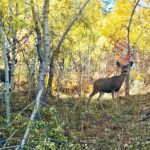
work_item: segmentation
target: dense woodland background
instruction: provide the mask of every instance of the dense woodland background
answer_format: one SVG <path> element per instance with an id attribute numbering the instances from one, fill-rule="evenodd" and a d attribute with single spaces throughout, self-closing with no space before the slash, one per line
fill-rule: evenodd
<path id="1" fill-rule="evenodd" d="M 14 149 L 18 150 L 23 149 L 56 150 L 54 149 L 75 150 L 85 149 L 92 150 L 107 150 L 111 149 L 120 150 L 124 149 L 137 150 L 150 150 L 150 144 L 150 62 L 150 0 L 67 0 L 0 0 L 0 106 L 0 149 Z M 85 105 L 92 90 L 92 85 L 96 79 L 110 77 L 119 74 L 120 71 L 115 63 L 118 61 L 125 65 L 131 61 L 135 62 L 128 75 L 119 92 L 119 109 L 113 109 L 114 102 L 111 97 L 111 94 L 105 94 L 101 101 L 104 107 L 104 111 L 96 100 L 97 95 L 93 97 L 89 106 Z"/>

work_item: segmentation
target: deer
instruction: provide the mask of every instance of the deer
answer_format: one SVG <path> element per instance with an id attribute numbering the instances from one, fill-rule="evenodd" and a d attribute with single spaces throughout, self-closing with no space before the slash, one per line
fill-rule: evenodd
<path id="1" fill-rule="evenodd" d="M 90 95 L 88 101 L 87 105 L 88 104 L 89 104 L 92 97 L 99 92 L 100 93 L 98 99 L 99 100 L 104 93 L 112 93 L 112 99 L 114 100 L 115 93 L 117 93 L 120 89 L 122 85 L 124 80 L 125 80 L 126 76 L 129 72 L 129 71 L 133 64 L 133 61 L 130 61 L 128 64 L 124 65 L 117 61 L 116 66 L 117 64 L 118 68 L 121 68 L 121 72 L 120 75 L 116 76 L 114 76 L 107 78 L 101 78 L 95 81 L 93 85 L 93 91 Z M 117 107 L 117 102 L 116 105 Z"/>
<path id="2" fill-rule="evenodd" d="M 4 69 L 0 69 L 0 82 L 6 83 L 5 82 L 5 70 Z M 10 77 L 11 73 L 9 70 L 9 80 L 10 82 Z"/>
<path id="3" fill-rule="evenodd" d="M 4 69 L 0 69 L 0 83 L 3 83 L 2 86 L 4 85 L 5 82 L 7 81 L 5 80 L 5 70 Z M 0 105 L 3 104 L 3 99 L 0 98 Z M 0 89 L 0 96 L 3 91 L 3 90 L 1 86 L 1 89 Z M 9 71 L 9 75 L 10 75 L 10 71 Z M 10 77 L 10 76 L 9 76 Z M 10 78 L 9 79 L 10 79 Z M 10 81 L 10 80 L 9 80 Z"/>

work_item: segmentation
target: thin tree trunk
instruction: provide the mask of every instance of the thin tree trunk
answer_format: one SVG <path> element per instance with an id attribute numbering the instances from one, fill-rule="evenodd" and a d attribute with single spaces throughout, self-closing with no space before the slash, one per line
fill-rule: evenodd
<path id="1" fill-rule="evenodd" d="M 137 0 L 137 1 L 134 6 L 131 13 L 129 21 L 127 28 L 127 41 L 128 49 L 127 54 L 129 55 L 131 50 L 130 43 L 130 30 L 133 17 L 133 16 L 135 12 L 136 8 L 138 5 L 140 1 L 141 0 Z M 130 76 L 130 70 L 128 75 L 127 73 L 127 75 L 125 81 L 125 96 L 128 97 L 129 96 L 130 82 L 129 84 Z"/>
<path id="2" fill-rule="evenodd" d="M 90 56 L 91 52 L 90 54 L 91 48 L 91 37 L 89 37 L 88 45 L 87 52 L 87 59 L 86 63 L 87 61 L 87 66 L 89 66 L 85 69 L 87 69 L 87 77 L 86 75 L 87 81 L 89 81 L 91 68 L 91 54 Z M 91 34 L 92 34 L 92 33 L 91 32 Z"/>
<path id="3" fill-rule="evenodd" d="M 54 73 L 54 61 L 56 57 L 57 59 L 59 52 L 60 54 L 60 48 L 66 36 L 70 30 L 72 26 L 73 26 L 75 22 L 81 14 L 86 6 L 88 4 L 89 0 L 85 0 L 85 1 L 82 6 L 80 10 L 78 12 L 73 18 L 69 24 L 66 28 L 61 37 L 52 55 L 52 56 L 50 64 L 49 78 L 48 83 L 47 94 L 46 94 L 47 96 L 46 97 L 52 96 L 52 90 L 51 92 L 52 88 L 52 85 Z"/>
<path id="4" fill-rule="evenodd" d="M 11 67 L 10 66 L 11 71 L 11 75 L 10 84 L 11 89 L 13 89 L 14 85 L 14 73 L 16 61 L 16 31 L 17 33 L 16 28 L 16 24 L 17 26 L 16 22 L 15 25 L 13 29 L 13 39 L 12 54 Z M 18 3 L 16 3 L 16 12 L 15 17 L 19 16 L 18 15 Z"/>
<path id="5" fill-rule="evenodd" d="M 46 100 L 49 96 L 52 97 L 53 97 L 52 90 L 52 85 L 54 74 L 54 60 L 55 59 L 51 58 L 50 67 L 49 73 L 48 84 L 46 95 Z"/>
<path id="6" fill-rule="evenodd" d="M 36 55 L 37 54 L 35 50 L 34 52 L 34 55 L 32 61 L 33 59 L 32 63 L 30 59 L 27 60 L 27 65 L 29 73 L 28 76 L 28 80 L 29 78 L 28 83 L 28 92 L 29 90 L 28 95 L 28 99 L 30 99 L 32 92 L 33 90 L 34 92 L 34 89 L 35 85 L 34 87 L 35 79 L 33 79 L 35 70 Z M 28 23 L 29 15 L 30 15 L 28 11 L 26 12 L 25 16 L 25 20 L 27 24 Z M 25 7 L 27 11 L 29 9 L 29 0 L 25 0 Z M 31 56 L 30 55 L 30 51 L 27 47 L 27 52 L 28 56 L 26 57 L 30 58 Z M 30 41 L 28 38 L 27 41 L 28 45 L 30 45 Z M 34 9 L 33 10 L 34 12 Z"/>
<path id="7" fill-rule="evenodd" d="M 78 94 L 80 98 L 82 94 L 82 54 L 80 50 L 79 51 L 79 59 L 80 57 L 79 63 L 78 76 Z"/>
<path id="8" fill-rule="evenodd" d="M 57 86 L 56 97 L 58 101 L 60 97 L 60 91 L 61 79 L 64 65 L 64 60 L 63 60 L 59 62 L 58 63 L 58 71 L 57 82 Z"/>
<path id="9" fill-rule="evenodd" d="M 29 73 L 29 82 L 28 87 L 29 91 L 28 95 L 28 99 L 30 99 L 32 92 L 33 91 L 35 90 L 35 67 L 37 55 L 37 54 L 34 50 L 34 57 L 32 63 L 30 64 Z"/>
<path id="10" fill-rule="evenodd" d="M 37 40 L 36 44 L 37 42 L 36 47 L 37 45 L 38 58 L 40 62 L 41 64 L 42 62 L 43 56 L 42 51 L 41 44 L 42 46 L 41 33 L 40 29 L 37 15 L 35 11 L 34 4 L 33 0 L 31 0 L 31 6 L 32 14 L 34 22 L 36 35 L 37 35 Z"/>

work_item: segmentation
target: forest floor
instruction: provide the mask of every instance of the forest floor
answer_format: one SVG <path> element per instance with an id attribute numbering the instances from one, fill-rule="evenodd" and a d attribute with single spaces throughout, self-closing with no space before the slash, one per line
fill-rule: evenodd
<path id="1" fill-rule="evenodd" d="M 74 99 L 62 100 L 58 101 L 56 105 L 64 120 L 65 120 L 67 132 L 73 137 L 74 135 L 79 140 L 82 146 L 82 149 L 95 150 L 117 150 L 128 149 L 133 150 L 131 149 L 138 150 L 150 150 L 150 93 L 145 95 L 139 95 L 131 96 L 127 99 L 120 97 L 119 100 L 119 109 L 116 109 L 112 100 L 104 100 L 101 102 L 104 108 L 103 110 L 98 101 L 92 100 L 88 107 L 85 104 L 85 98 L 79 99 Z"/>
<path id="2" fill-rule="evenodd" d="M 55 106 L 57 111 L 59 115 L 59 119 L 64 123 L 65 136 L 67 136 L 70 141 L 74 141 L 80 143 L 80 149 L 95 150 L 122 150 L 126 149 L 135 150 L 150 150 L 150 93 L 149 93 L 145 95 L 135 95 L 131 96 L 127 99 L 120 97 L 118 103 L 119 107 L 117 109 L 114 107 L 114 103 L 112 99 L 108 99 L 101 101 L 104 109 L 103 110 L 101 106 L 98 101 L 93 98 L 88 107 L 86 104 L 87 98 L 73 98 L 59 99 L 58 101 L 50 100 L 49 99 L 48 106 Z M 23 104 L 20 99 L 20 102 L 16 102 L 13 106 L 12 112 L 20 111 L 27 104 Z M 0 133 L 5 134 L 5 130 L 0 129 Z M 29 118 L 32 111 L 30 110 L 29 115 L 24 115 Z M 0 113 L 4 115 L 3 109 L 0 109 Z"/>

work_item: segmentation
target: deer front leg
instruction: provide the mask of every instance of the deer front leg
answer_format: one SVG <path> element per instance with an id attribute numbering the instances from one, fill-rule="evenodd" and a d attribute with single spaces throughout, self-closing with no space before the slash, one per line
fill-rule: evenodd
<path id="1" fill-rule="evenodd" d="M 116 109 L 117 107 L 120 112 L 120 108 L 118 100 L 119 100 L 118 94 L 118 90 L 116 93 L 115 91 L 116 99 Z"/>
<path id="2" fill-rule="evenodd" d="M 112 94 L 112 98 L 114 101 L 115 97 L 115 92 L 113 90 Z"/>
<path id="3" fill-rule="evenodd" d="M 113 91 L 112 94 L 112 98 L 114 102 L 115 100 L 115 107 L 117 110 L 118 106 L 118 92 Z"/>

